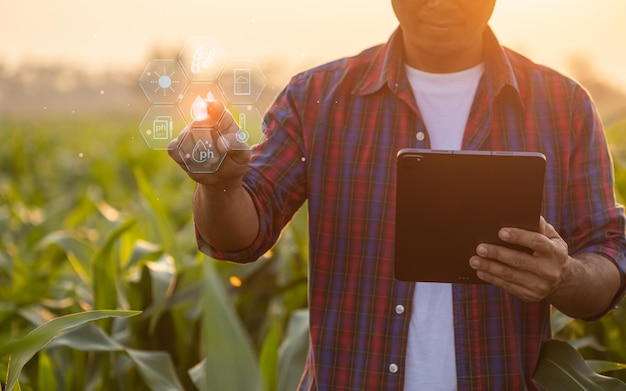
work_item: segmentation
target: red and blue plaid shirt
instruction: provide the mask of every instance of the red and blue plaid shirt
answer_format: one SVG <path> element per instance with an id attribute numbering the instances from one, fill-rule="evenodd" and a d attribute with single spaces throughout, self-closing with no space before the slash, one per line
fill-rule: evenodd
<path id="1" fill-rule="evenodd" d="M 310 247 L 309 272 L 310 349 L 300 390 L 402 390 L 405 356 L 414 285 L 393 279 L 395 212 L 395 159 L 397 151 L 405 147 L 429 148 L 428 134 L 405 73 L 399 29 L 385 45 L 373 47 L 354 57 L 338 60 L 295 76 L 278 97 L 266 116 L 266 140 L 254 149 L 251 168 L 244 181 L 260 215 L 260 234 L 252 246 L 239 252 L 222 253 L 200 243 L 200 248 L 218 258 L 242 262 L 254 261 L 274 244 L 286 224 L 304 201 L 308 200 Z M 622 272 L 622 285 L 613 305 L 620 301 L 625 287 L 626 250 L 623 209 L 615 204 L 611 162 L 599 117 L 586 91 L 574 82 L 501 46 L 489 28 L 485 34 L 485 72 L 479 84 L 463 138 L 463 150 L 542 151 L 548 158 L 542 214 L 568 242 L 571 254 L 594 251 L 613 260 Z M 454 284 L 453 307 L 458 390 L 521 390 L 538 388 L 531 380 L 542 342 L 550 337 L 550 307 L 546 302 L 526 303 L 494 286 Z"/>

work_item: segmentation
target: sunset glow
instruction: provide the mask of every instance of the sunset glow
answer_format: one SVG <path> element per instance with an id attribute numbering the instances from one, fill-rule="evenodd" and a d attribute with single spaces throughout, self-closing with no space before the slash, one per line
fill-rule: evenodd
<path id="1" fill-rule="evenodd" d="M 366 2 L 356 0 L 304 2 L 281 0 L 268 0 L 261 2 L 250 0 L 217 1 L 206 0 L 200 8 L 195 0 L 174 2 L 141 0 L 130 2 L 115 0 L 104 2 L 89 2 L 70 0 L 62 3 L 39 0 L 5 0 L 0 5 L 0 15 L 4 16 L 0 29 L 0 35 L 4 37 L 2 57 L 9 67 L 34 61 L 60 62 L 79 65 L 88 73 L 115 68 L 141 67 L 156 48 L 179 48 L 189 37 L 208 34 L 216 37 L 226 49 L 230 58 L 250 58 L 260 61 L 268 58 L 281 59 L 281 63 L 295 70 L 306 66 L 357 53 L 363 49 L 386 40 L 397 25 L 389 0 Z M 626 3 L 622 0 L 604 0 L 600 3 L 577 0 L 499 0 L 490 23 L 503 43 L 548 65 L 566 71 L 572 56 L 583 54 L 592 60 L 598 71 L 626 89 L 626 53 L 623 49 L 626 26 L 621 20 L 626 13 Z M 118 26 L 133 26 L 129 30 Z"/>

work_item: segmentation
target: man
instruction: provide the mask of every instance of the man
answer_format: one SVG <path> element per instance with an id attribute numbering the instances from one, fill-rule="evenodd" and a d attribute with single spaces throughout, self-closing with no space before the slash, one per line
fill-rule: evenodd
<path id="1" fill-rule="evenodd" d="M 218 258 L 242 262 L 253 261 L 272 246 L 297 209 L 308 199 L 310 243 L 309 296 L 311 347 L 300 390 L 514 390 L 539 389 L 531 380 L 542 342 L 550 337 L 550 305 L 574 317 L 590 319 L 602 316 L 619 302 L 625 291 L 626 246 L 623 209 L 614 203 L 612 168 L 599 118 L 589 97 L 578 84 L 499 45 L 487 24 L 496 0 L 391 0 L 400 26 L 385 45 L 370 48 L 357 56 L 322 65 L 294 77 L 266 115 L 266 140 L 251 151 L 231 151 L 216 174 L 187 173 L 198 182 L 193 205 L 200 249 Z M 446 149 L 542 151 L 548 158 L 540 233 L 505 227 L 499 234 L 504 241 L 530 247 L 532 255 L 482 243 L 468 262 L 488 285 L 404 283 L 393 278 L 395 199 L 395 157 L 398 150 L 406 147 Z M 231 140 L 238 126 L 220 103 L 209 103 L 209 119 Z M 177 149 L 170 154 L 183 168 Z"/>

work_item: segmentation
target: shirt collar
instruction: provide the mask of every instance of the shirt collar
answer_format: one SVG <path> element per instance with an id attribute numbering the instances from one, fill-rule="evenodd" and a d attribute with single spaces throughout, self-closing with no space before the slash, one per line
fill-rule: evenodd
<path id="1" fill-rule="evenodd" d="M 403 89 L 410 88 L 404 68 L 404 57 L 402 43 L 402 30 L 397 28 L 386 43 L 378 48 L 378 52 L 373 58 L 371 64 L 353 91 L 357 95 L 365 95 L 373 93 L 379 90 L 386 84 L 390 90 L 396 93 Z M 487 27 L 484 34 L 485 54 L 485 73 L 488 92 L 493 99 L 506 89 L 511 89 L 519 96 L 518 83 L 512 66 L 508 57 L 490 27 Z"/>

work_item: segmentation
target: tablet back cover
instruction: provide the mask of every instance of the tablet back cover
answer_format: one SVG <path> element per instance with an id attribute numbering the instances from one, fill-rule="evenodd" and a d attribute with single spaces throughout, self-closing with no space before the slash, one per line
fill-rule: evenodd
<path id="1" fill-rule="evenodd" d="M 516 227 L 538 232 L 545 170 L 545 156 L 539 153 L 523 152 L 461 151 L 446 151 L 406 149 L 398 152 L 396 212 L 395 278 L 405 281 L 464 283 L 485 283 L 476 277 L 475 272 L 469 265 L 469 260 L 479 243 L 494 243 L 511 247 L 497 237 L 498 230 L 503 227 Z M 517 248 L 524 251 L 529 249 Z"/>

